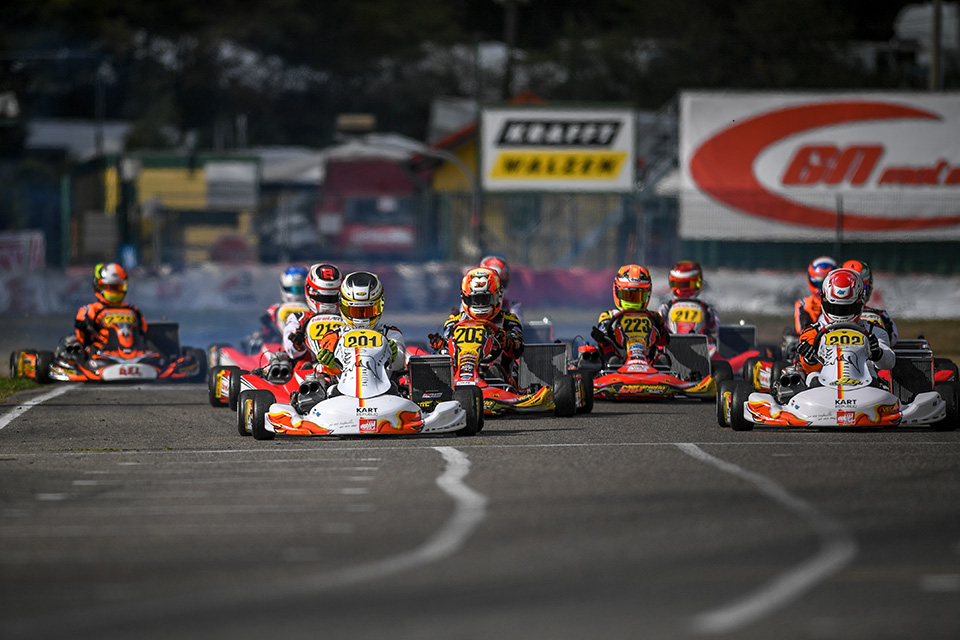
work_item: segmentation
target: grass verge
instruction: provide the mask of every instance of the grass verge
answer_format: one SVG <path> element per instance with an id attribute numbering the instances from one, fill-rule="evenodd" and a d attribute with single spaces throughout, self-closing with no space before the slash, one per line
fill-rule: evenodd
<path id="1" fill-rule="evenodd" d="M 24 378 L 0 378 L 0 403 L 4 402 L 17 391 L 40 388 L 40 385 L 34 381 Z"/>

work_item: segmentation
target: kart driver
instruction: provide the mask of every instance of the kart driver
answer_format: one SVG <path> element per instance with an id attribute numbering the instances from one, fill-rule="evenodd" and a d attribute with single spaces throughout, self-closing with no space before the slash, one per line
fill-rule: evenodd
<path id="1" fill-rule="evenodd" d="M 148 325 L 142 314 L 137 307 L 124 302 L 128 284 L 127 271 L 118 263 L 100 263 L 95 266 L 93 276 L 93 289 L 97 300 L 80 308 L 76 313 L 74 334 L 65 338 L 61 344 L 62 349 L 71 357 L 79 357 L 92 348 L 98 349 L 109 348 L 130 348 L 146 336 Z M 119 324 L 129 325 L 134 333 L 124 330 L 117 330 Z M 120 344 L 111 344 L 111 340 L 119 340 Z M 122 323 L 117 318 L 122 316 Z"/>
<path id="2" fill-rule="evenodd" d="M 821 284 L 829 272 L 837 267 L 836 261 L 828 256 L 820 256 L 810 263 L 807 271 L 810 294 L 797 300 L 794 305 L 795 332 L 798 336 L 807 326 L 815 323 L 821 312 L 821 302 L 820 298 Z"/>
<path id="3" fill-rule="evenodd" d="M 875 369 L 891 369 L 897 358 L 890 347 L 887 333 L 879 326 L 861 317 L 865 299 L 865 290 L 863 282 L 858 272 L 847 268 L 840 268 L 830 272 L 824 280 L 821 286 L 822 311 L 816 323 L 807 326 L 801 334 L 798 348 L 797 361 L 806 375 L 820 370 L 822 366 L 817 357 L 815 340 L 821 329 L 831 324 L 841 322 L 852 322 L 861 326 L 866 332 L 869 346 L 869 360 L 874 363 Z"/>
<path id="4" fill-rule="evenodd" d="M 520 319 L 503 306 L 503 285 L 497 270 L 491 267 L 477 267 L 467 271 L 461 282 L 461 304 L 460 311 L 452 313 L 445 322 L 441 334 L 430 334 L 430 343 L 435 351 L 442 351 L 449 339 L 453 336 L 456 325 L 462 321 L 475 320 L 486 321 L 494 327 L 495 338 L 501 349 L 499 355 L 482 363 L 493 376 L 517 383 L 517 363 L 523 351 L 523 328 Z"/>
<path id="5" fill-rule="evenodd" d="M 283 306 L 293 303 L 305 304 L 305 281 L 308 274 L 307 269 L 301 266 L 291 266 L 284 271 L 280 278 L 281 301 L 270 305 L 260 317 L 261 329 L 259 335 L 261 342 L 279 342 L 283 339 L 280 327 L 285 324 L 287 318 L 282 315 L 279 319 L 277 314 Z"/>
<path id="6" fill-rule="evenodd" d="M 481 259 L 479 266 L 490 268 L 497 272 L 500 279 L 503 295 L 502 304 L 502 308 L 505 312 L 514 314 L 520 323 L 523 324 L 523 317 L 522 304 L 516 301 L 512 301 L 506 298 L 506 292 L 509 286 L 510 278 L 510 269 L 505 259 L 499 256 L 491 255 Z"/>
<path id="7" fill-rule="evenodd" d="M 890 347 L 894 347 L 898 340 L 898 330 L 896 324 L 890 315 L 885 310 L 878 308 L 865 306 L 869 303 L 872 291 L 872 272 L 867 263 L 859 260 L 849 260 L 843 263 L 842 267 L 856 271 L 860 274 L 865 289 L 864 298 L 864 308 L 860 318 L 878 325 L 888 333 Z"/>
<path id="8" fill-rule="evenodd" d="M 698 298 L 703 285 L 703 273 L 700 264 L 695 261 L 678 261 L 669 272 L 669 284 L 672 294 L 672 299 L 662 304 L 658 310 L 670 333 L 676 334 L 691 332 L 690 329 L 699 329 L 699 333 L 708 337 L 709 347 L 711 356 L 717 351 L 717 334 L 720 324 L 719 315 L 712 305 Z M 699 314 L 697 310 L 693 304 L 699 305 Z M 681 300 L 683 304 L 676 306 Z"/>
<path id="9" fill-rule="evenodd" d="M 335 265 L 322 263 L 312 265 L 308 271 L 304 283 L 304 291 L 308 312 L 301 314 L 290 314 L 284 325 L 282 340 L 283 350 L 295 361 L 305 356 L 310 357 L 307 349 L 305 332 L 308 321 L 316 315 L 334 315 L 339 319 L 340 310 L 339 301 L 340 286 L 344 282 L 340 271 Z"/>
<path id="10" fill-rule="evenodd" d="M 322 339 L 322 347 L 316 355 L 318 362 L 328 368 L 335 367 L 335 347 L 341 335 L 354 329 L 364 329 L 378 332 L 383 335 L 391 351 L 391 359 L 387 370 L 394 376 L 406 367 L 406 349 L 403 335 L 399 328 L 380 323 L 384 305 L 384 295 L 382 283 L 375 274 L 364 271 L 352 272 L 344 277 L 338 293 L 339 312 L 345 324 L 338 329 L 327 333 Z"/>
<path id="11" fill-rule="evenodd" d="M 626 317 L 648 319 L 642 325 L 646 333 L 645 338 L 647 357 L 652 362 L 669 341 L 669 334 L 661 315 L 647 309 L 652 287 L 650 275 L 646 268 L 633 264 L 620 266 L 613 282 L 613 293 L 615 308 L 601 313 L 596 326 L 592 330 L 591 335 L 599 346 L 603 360 L 608 365 L 621 365 L 627 360 L 625 334 L 620 322 Z"/>

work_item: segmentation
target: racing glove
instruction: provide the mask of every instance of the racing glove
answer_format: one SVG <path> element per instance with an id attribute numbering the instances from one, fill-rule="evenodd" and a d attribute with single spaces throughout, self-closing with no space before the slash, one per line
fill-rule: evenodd
<path id="1" fill-rule="evenodd" d="M 880 345 L 879 340 L 875 334 L 872 333 L 867 336 L 869 348 L 869 359 L 872 361 L 877 361 L 882 357 L 883 353 Z"/>
<path id="2" fill-rule="evenodd" d="M 290 340 L 293 348 L 299 351 L 306 349 L 305 336 L 305 332 L 301 329 L 296 329 L 290 336 Z"/>
<path id="3" fill-rule="evenodd" d="M 594 326 L 591 330 L 591 336 L 597 343 L 601 345 L 605 343 L 610 341 L 607 335 L 598 327 Z"/>
<path id="4" fill-rule="evenodd" d="M 395 340 L 391 339 L 388 339 L 387 342 L 390 348 L 391 352 L 391 361 L 396 361 L 398 354 L 398 346 Z"/>
<path id="5" fill-rule="evenodd" d="M 813 344 L 805 341 L 801 341 L 797 348 L 799 356 L 808 364 L 815 364 L 819 362 L 816 349 Z"/>
<path id="6" fill-rule="evenodd" d="M 335 356 L 333 352 L 327 349 L 322 349 L 322 348 L 317 351 L 316 358 L 318 362 L 326 367 L 333 367 L 335 363 Z"/>
<path id="7" fill-rule="evenodd" d="M 439 334 L 434 333 L 430 333 L 428 336 L 430 346 L 432 350 L 436 353 L 441 353 L 445 349 L 446 343 L 443 337 Z"/>

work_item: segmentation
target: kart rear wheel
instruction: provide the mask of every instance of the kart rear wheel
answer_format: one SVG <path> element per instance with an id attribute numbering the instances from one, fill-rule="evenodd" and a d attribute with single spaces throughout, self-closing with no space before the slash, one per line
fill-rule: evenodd
<path id="1" fill-rule="evenodd" d="M 22 350 L 16 350 L 11 353 L 9 361 L 9 377 L 14 378 L 18 377 L 17 372 L 17 364 L 21 356 Z"/>
<path id="2" fill-rule="evenodd" d="M 243 370 L 238 367 L 235 367 L 230 370 L 228 382 L 228 393 L 227 402 L 231 410 L 236 410 L 241 388 L 241 376 L 249 372 Z"/>
<path id="3" fill-rule="evenodd" d="M 572 374 L 568 373 L 558 376 L 555 380 L 553 391 L 553 398 L 555 406 L 554 414 L 559 417 L 569 417 L 575 415 L 577 411 L 576 396 L 576 382 Z"/>
<path id="4" fill-rule="evenodd" d="M 224 407 L 228 406 L 228 399 L 219 395 L 220 385 L 219 379 L 221 376 L 228 377 L 231 369 L 238 369 L 238 367 L 220 366 L 216 366 L 211 368 L 207 375 L 208 397 L 209 403 L 214 407 Z"/>
<path id="5" fill-rule="evenodd" d="M 482 428 L 483 412 L 483 399 L 482 392 L 478 386 L 474 385 L 456 387 L 453 392 L 453 399 L 459 402 L 466 416 L 466 425 L 455 433 L 460 436 L 472 436 L 479 432 Z"/>
<path id="6" fill-rule="evenodd" d="M 733 387 L 735 383 L 731 380 L 724 380 L 719 383 L 716 398 L 716 412 L 718 425 L 722 428 L 728 428 L 730 425 L 727 417 L 731 404 Z"/>
<path id="7" fill-rule="evenodd" d="M 35 368 L 36 374 L 36 381 L 41 384 L 46 384 L 51 382 L 50 375 L 50 368 L 54 361 L 55 357 L 53 351 L 37 351 Z"/>
<path id="8" fill-rule="evenodd" d="M 749 383 L 738 381 L 734 383 L 732 391 L 730 409 L 730 425 L 733 430 L 738 431 L 748 431 L 753 429 L 754 424 L 744 417 L 744 407 L 750 394 L 755 391 Z"/>
<path id="9" fill-rule="evenodd" d="M 720 383 L 724 381 L 730 381 L 734 379 L 734 376 L 732 368 L 729 362 L 720 360 L 710 361 L 711 375 L 713 377 L 718 389 Z M 705 397 L 701 399 L 704 402 L 711 402 L 715 401 L 715 398 Z"/>
<path id="10" fill-rule="evenodd" d="M 953 381 L 935 383 L 935 389 L 944 401 L 946 405 L 946 415 L 941 421 L 937 422 L 932 425 L 934 431 L 955 431 L 960 424 L 960 384 Z"/>
<path id="11" fill-rule="evenodd" d="M 199 348 L 187 347 L 183 347 L 183 355 L 190 355 L 197 361 L 199 368 L 193 379 L 199 381 L 206 379 L 208 367 L 207 355 L 205 351 Z"/>
<path id="12" fill-rule="evenodd" d="M 954 379 L 960 378 L 960 372 L 956 363 L 947 358 L 934 358 L 934 368 L 935 372 L 945 370 L 952 371 Z"/>
<path id="13" fill-rule="evenodd" d="M 256 440 L 271 440 L 275 438 L 275 433 L 266 429 L 265 420 L 270 407 L 275 401 L 275 396 L 269 391 L 261 390 L 243 391 L 238 406 L 244 430 L 249 431 Z"/>
<path id="14" fill-rule="evenodd" d="M 582 373 L 578 376 L 579 380 L 582 401 L 582 405 L 577 409 L 577 413 L 587 414 L 592 412 L 594 405 L 594 399 L 592 379 L 588 376 Z"/>
<path id="15" fill-rule="evenodd" d="M 754 356 L 745 361 L 740 374 L 745 381 L 753 383 L 754 377 L 754 369 L 761 359 L 760 357 Z"/>
<path id="16" fill-rule="evenodd" d="M 780 378 L 784 369 L 790 366 L 790 363 L 784 360 L 777 360 L 772 363 L 770 375 L 770 392 L 774 393 L 774 385 L 779 383 Z"/>

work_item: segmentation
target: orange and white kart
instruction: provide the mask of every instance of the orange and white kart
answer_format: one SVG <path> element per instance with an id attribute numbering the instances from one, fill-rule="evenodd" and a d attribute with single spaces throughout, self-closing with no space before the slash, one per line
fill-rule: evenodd
<path id="1" fill-rule="evenodd" d="M 545 344 L 526 344 L 518 361 L 516 374 L 505 371 L 496 361 L 502 349 L 496 337 L 497 328 L 488 321 L 468 319 L 457 323 L 441 351 L 449 355 L 449 364 L 452 368 L 452 384 L 455 389 L 474 388 L 482 395 L 483 411 L 487 417 L 512 413 L 521 414 L 550 412 L 559 417 L 567 417 L 592 411 L 593 401 L 588 378 L 581 373 L 569 354 L 569 345 L 560 342 Z"/>
<path id="2" fill-rule="evenodd" d="M 202 380 L 206 373 L 206 358 L 203 349 L 180 346 L 178 323 L 166 322 L 149 323 L 146 336 L 140 331 L 136 317 L 126 309 L 118 308 L 115 313 L 104 313 L 103 327 L 108 333 L 107 340 L 102 344 L 84 349 L 71 335 L 63 338 L 55 351 L 24 349 L 14 351 L 10 358 L 10 377 L 25 377 L 44 384 L 53 381 L 96 382 L 135 382 L 157 380 L 184 381 Z"/>
<path id="3" fill-rule="evenodd" d="M 713 401 L 718 381 L 733 379 L 731 364 L 723 360 L 711 359 L 707 336 L 698 334 L 686 334 L 672 335 L 665 349 L 652 360 L 647 353 L 648 336 L 651 330 L 650 320 L 642 314 L 626 312 L 618 316 L 613 327 L 615 339 L 624 346 L 626 361 L 621 364 L 603 363 L 598 348 L 588 344 L 579 347 L 581 371 L 592 371 L 594 398 L 608 400 L 656 400 L 688 398 Z"/>
<path id="4" fill-rule="evenodd" d="M 751 381 L 741 380 L 721 383 L 717 396 L 717 418 L 719 426 L 750 431 L 755 425 L 797 427 L 833 427 L 837 428 L 930 425 L 936 430 L 955 430 L 958 425 L 958 388 L 957 382 L 933 383 L 932 358 L 926 358 L 926 374 L 898 377 L 894 390 L 878 378 L 868 358 L 869 347 L 865 332 L 859 324 L 846 322 L 828 325 L 820 330 L 814 342 L 821 369 L 805 376 L 795 367 L 784 367 L 773 381 L 770 393 L 756 392 Z M 910 366 L 914 374 L 919 373 L 918 367 Z M 921 360 L 910 360 L 915 366 Z"/>
<path id="5" fill-rule="evenodd" d="M 452 389 L 452 399 L 433 403 L 430 410 L 424 408 L 401 393 L 401 389 L 391 378 L 388 368 L 391 352 L 385 337 L 378 331 L 353 329 L 340 336 L 334 352 L 339 375 L 327 386 L 317 377 L 306 377 L 299 391 L 291 395 L 289 402 L 278 402 L 269 390 L 247 390 L 241 392 L 238 404 L 238 419 L 242 434 L 249 433 L 259 440 L 273 439 L 276 435 L 331 436 L 401 435 L 455 433 L 459 435 L 474 435 L 480 428 L 480 406 L 470 389 Z M 308 338 L 311 351 L 316 354 L 320 341 Z"/>
<path id="6" fill-rule="evenodd" d="M 207 358 L 210 369 L 220 366 L 232 366 L 248 371 L 264 366 L 267 360 L 267 354 L 279 351 L 283 348 L 279 342 L 273 341 L 264 341 L 262 331 L 256 331 L 244 337 L 236 347 L 225 343 L 217 343 L 207 347 Z M 280 305 L 275 313 L 276 328 L 279 334 L 282 334 L 286 321 L 291 315 L 307 313 L 308 309 L 304 303 L 296 302 L 288 302 Z"/>

